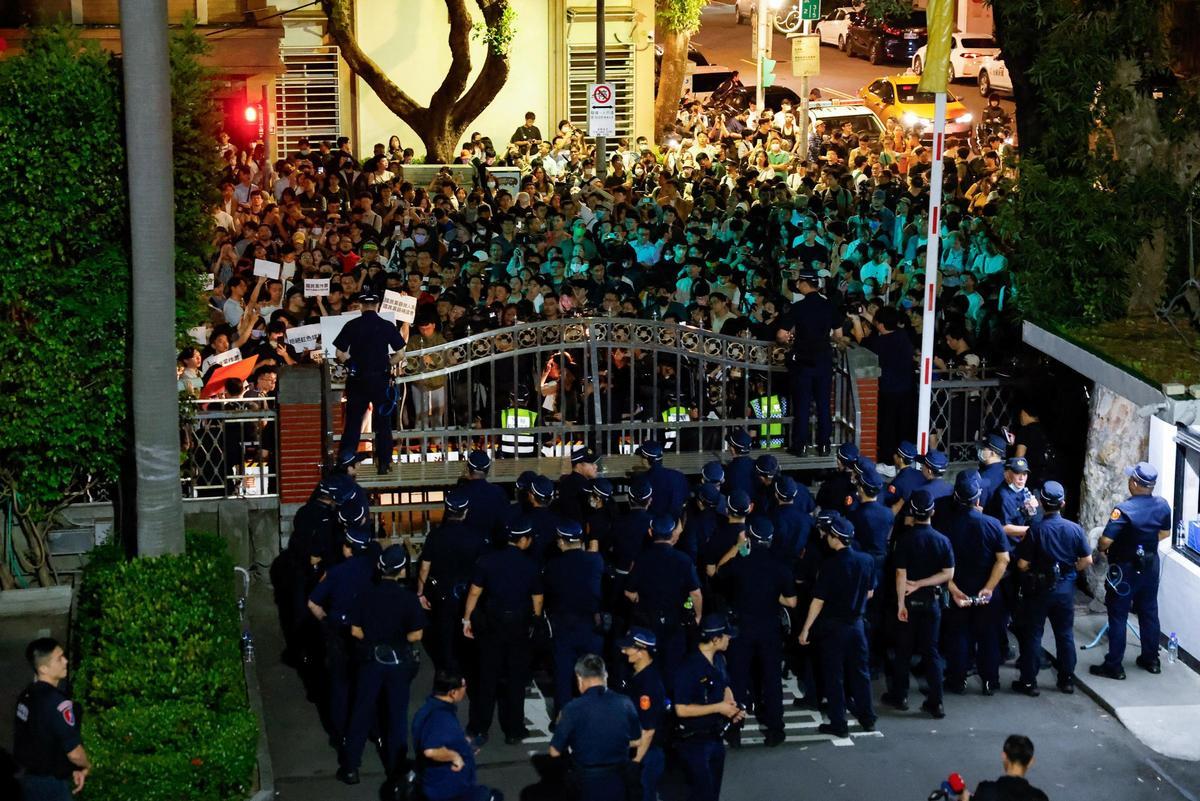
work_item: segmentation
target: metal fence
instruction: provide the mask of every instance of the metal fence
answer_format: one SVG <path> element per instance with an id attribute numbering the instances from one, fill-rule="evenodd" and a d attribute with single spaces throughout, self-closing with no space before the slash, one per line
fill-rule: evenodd
<path id="1" fill-rule="evenodd" d="M 205 400 L 187 400 L 181 406 L 181 484 L 184 498 L 216 498 L 273 496 L 278 494 L 278 430 L 274 400 L 270 398 L 229 398 Z"/>
<path id="2" fill-rule="evenodd" d="M 792 415 L 785 345 L 726 336 L 661 321 L 587 318 L 539 322 L 486 332 L 407 354 L 395 371 L 400 398 L 394 424 L 399 462 L 456 461 L 472 448 L 488 448 L 500 458 L 551 458 L 566 455 L 577 445 L 588 444 L 605 456 L 630 454 L 646 439 L 659 439 L 669 453 L 708 453 L 721 450 L 724 436 L 736 426 L 750 430 L 758 449 L 785 449 L 791 442 Z M 843 351 L 835 351 L 832 413 L 834 442 L 856 440 L 859 427 L 856 388 Z M 346 374 L 344 366 L 328 364 L 328 408 L 340 402 Z M 326 431 L 327 443 L 340 439 L 340 431 Z"/>
<path id="3" fill-rule="evenodd" d="M 1005 380 L 997 376 L 988 377 L 986 373 L 981 376 L 968 378 L 953 376 L 932 381 L 930 428 L 933 442 L 947 453 L 951 462 L 975 462 L 977 443 L 988 431 L 1012 424 L 1014 392 Z"/>

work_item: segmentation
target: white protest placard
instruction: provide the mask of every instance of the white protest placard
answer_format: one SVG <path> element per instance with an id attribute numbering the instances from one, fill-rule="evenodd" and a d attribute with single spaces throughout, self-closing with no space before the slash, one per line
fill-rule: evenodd
<path id="1" fill-rule="evenodd" d="M 283 280 L 291 280 L 294 276 L 296 272 L 296 262 L 291 262 L 283 263 L 281 267 L 281 276 Z"/>
<path id="2" fill-rule="evenodd" d="M 320 279 L 304 279 L 304 295 L 309 298 L 316 297 L 324 297 L 329 295 L 330 291 L 330 283 L 331 279 L 326 278 Z"/>
<path id="3" fill-rule="evenodd" d="M 202 325 L 189 329 L 187 332 L 190 338 L 199 345 L 205 345 L 208 341 L 208 330 L 206 326 Z"/>
<path id="4" fill-rule="evenodd" d="M 415 319 L 417 302 L 415 298 L 390 290 L 385 290 L 383 299 L 380 309 L 381 313 L 386 312 L 392 312 L 399 321 L 413 323 Z"/>
<path id="5" fill-rule="evenodd" d="M 286 333 L 286 341 L 299 352 L 304 352 L 318 349 L 322 328 L 319 323 L 289 328 Z"/>
<path id="6" fill-rule="evenodd" d="M 215 287 L 215 276 L 210 273 L 206 277 L 203 289 L 206 291 L 213 291 Z"/>
<path id="7" fill-rule="evenodd" d="M 354 311 L 336 315 L 328 315 L 320 318 L 320 340 L 323 350 L 329 358 L 336 358 L 335 339 L 342 329 L 349 321 L 361 316 L 361 312 Z M 396 318 L 395 313 L 391 311 L 380 311 L 379 316 L 394 323 Z"/>
<path id="8" fill-rule="evenodd" d="M 261 276 L 270 279 L 279 279 L 281 272 L 281 265 L 280 263 L 262 259 L 255 259 L 253 273 L 256 276 Z"/>
<path id="9" fill-rule="evenodd" d="M 588 85 L 588 133 L 593 137 L 598 136 L 611 137 L 616 135 L 615 98 L 615 86 L 610 83 L 593 83 Z"/>
<path id="10" fill-rule="evenodd" d="M 243 358 L 239 348 L 232 348 L 222 353 L 213 355 L 204 360 L 201 366 L 201 374 L 206 373 L 210 367 L 220 367 L 239 362 Z"/>

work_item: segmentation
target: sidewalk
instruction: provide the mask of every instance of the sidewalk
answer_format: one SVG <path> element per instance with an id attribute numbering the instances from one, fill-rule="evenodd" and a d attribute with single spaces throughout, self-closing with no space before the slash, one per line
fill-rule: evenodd
<path id="1" fill-rule="evenodd" d="M 1079 651 L 1076 672 L 1077 686 L 1118 719 L 1140 741 L 1155 752 L 1174 759 L 1200 762 L 1200 676 L 1181 660 L 1168 665 L 1164 648 L 1160 653 L 1163 673 L 1153 676 L 1135 665 L 1134 660 L 1140 652 L 1138 639 L 1131 630 L 1128 635 L 1124 664 L 1127 678 L 1121 681 L 1090 675 L 1089 666 L 1102 662 L 1107 648 L 1107 638 L 1101 638 L 1094 648 Z M 1090 613 L 1086 607 L 1076 604 L 1075 637 L 1077 649 L 1090 644 L 1108 621 L 1105 613 Z M 1043 638 L 1043 646 L 1053 655 L 1054 641 L 1051 628 L 1047 624 Z M 1044 680 L 1052 688 L 1042 692 L 1053 692 L 1053 682 Z M 1131 616 L 1130 620 L 1136 625 L 1136 617 Z"/>

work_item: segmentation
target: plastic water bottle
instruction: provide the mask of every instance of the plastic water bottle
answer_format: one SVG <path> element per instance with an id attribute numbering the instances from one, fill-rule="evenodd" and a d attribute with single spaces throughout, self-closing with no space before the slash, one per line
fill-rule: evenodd
<path id="1" fill-rule="evenodd" d="M 1169 639 L 1166 650 L 1167 654 L 1167 662 L 1170 664 L 1175 664 L 1178 658 L 1179 646 L 1179 639 L 1176 633 L 1172 632 Z"/>
<path id="2" fill-rule="evenodd" d="M 254 660 L 254 645 L 252 636 L 249 631 L 244 631 L 241 638 L 241 643 L 244 663 L 252 663 Z"/>

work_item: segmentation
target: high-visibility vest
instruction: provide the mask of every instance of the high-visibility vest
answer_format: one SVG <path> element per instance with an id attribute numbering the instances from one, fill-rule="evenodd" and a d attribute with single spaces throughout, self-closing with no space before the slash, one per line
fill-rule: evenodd
<path id="1" fill-rule="evenodd" d="M 501 426 L 502 430 L 500 452 L 510 455 L 534 455 L 537 437 L 531 434 L 525 434 L 507 433 L 511 431 L 533 428 L 537 424 L 538 414 L 532 411 L 521 408 L 506 408 L 501 413 Z"/>
<path id="2" fill-rule="evenodd" d="M 688 408 L 683 406 L 673 406 L 662 412 L 661 418 L 664 423 L 678 423 L 690 421 L 690 412 Z M 673 449 L 676 443 L 677 435 L 677 429 L 669 428 L 664 431 L 663 442 L 665 450 Z"/>
<path id="3" fill-rule="evenodd" d="M 786 400 L 777 394 L 753 399 L 750 404 L 755 419 L 781 419 L 786 416 L 787 410 Z M 759 442 L 761 448 L 777 448 L 782 447 L 784 443 L 782 423 L 766 423 L 759 426 Z"/>

